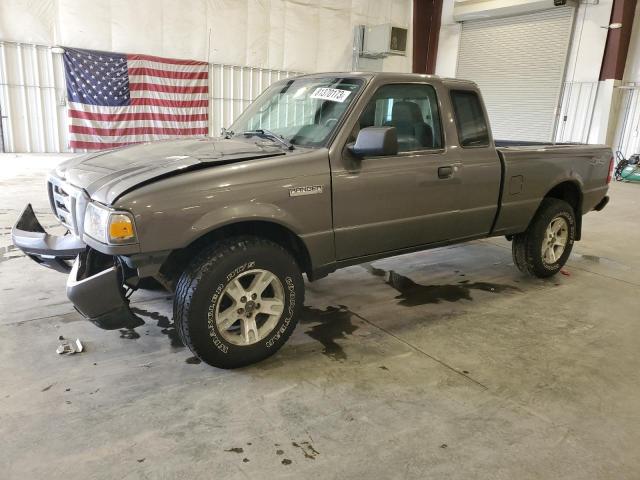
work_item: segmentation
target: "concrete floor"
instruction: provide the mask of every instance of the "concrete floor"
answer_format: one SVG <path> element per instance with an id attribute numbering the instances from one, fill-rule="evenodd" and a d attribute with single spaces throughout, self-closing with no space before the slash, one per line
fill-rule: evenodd
<path id="1" fill-rule="evenodd" d="M 55 224 L 45 198 L 43 175 L 56 159 L 4 156 L 0 157 L 0 475 L 7 479 L 63 478 L 67 479 L 158 478 L 341 478 L 640 479 L 640 295 L 640 185 L 614 184 L 611 203 L 603 212 L 590 214 L 584 220 L 584 240 L 578 243 L 563 275 L 546 281 L 523 278 L 511 263 L 510 243 L 499 238 L 390 259 L 347 269 L 309 285 L 305 315 L 289 343 L 274 357 L 258 365 L 230 372 L 195 363 L 188 350 L 181 346 L 169 321 L 171 300 L 158 291 L 134 295 L 135 306 L 146 324 L 133 331 L 102 331 L 82 319 L 65 299 L 65 276 L 41 268 L 10 247 L 9 230 L 24 203 L 32 201 L 45 226 Z M 84 340 L 86 352 L 73 356 L 55 355 L 59 335 Z"/>

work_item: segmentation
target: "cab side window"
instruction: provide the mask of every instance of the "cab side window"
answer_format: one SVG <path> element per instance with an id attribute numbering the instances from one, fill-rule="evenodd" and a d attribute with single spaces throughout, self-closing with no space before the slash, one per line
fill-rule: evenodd
<path id="1" fill-rule="evenodd" d="M 432 86 L 424 84 L 392 84 L 383 86 L 376 92 L 363 112 L 359 120 L 359 128 L 389 126 L 396 127 L 400 152 L 421 150 L 438 149 L 442 148 L 442 138 L 440 120 L 436 93 Z"/>
<path id="2" fill-rule="evenodd" d="M 488 128 L 480 100 L 475 92 L 462 90 L 452 90 L 451 95 L 458 133 L 459 142 L 462 147 L 484 147 L 489 146 L 489 139 Z"/>

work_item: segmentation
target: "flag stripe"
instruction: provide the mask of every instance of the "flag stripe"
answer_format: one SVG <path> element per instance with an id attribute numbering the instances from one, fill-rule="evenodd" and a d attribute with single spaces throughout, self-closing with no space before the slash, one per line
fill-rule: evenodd
<path id="1" fill-rule="evenodd" d="M 130 91 L 147 91 L 156 92 L 179 93 L 189 94 L 190 93 L 208 93 L 208 86 L 185 86 L 165 85 L 143 82 L 145 83 L 134 83 L 130 82 L 129 87 Z"/>
<path id="2" fill-rule="evenodd" d="M 74 125 L 95 128 L 102 128 L 106 129 L 141 127 L 177 128 L 199 128 L 197 129 L 207 128 L 208 124 L 208 121 L 191 122 L 179 122 L 171 121 L 171 122 L 155 120 L 141 120 L 121 122 L 86 120 L 84 119 L 70 118 L 71 125 Z"/>
<path id="3" fill-rule="evenodd" d="M 196 65 L 201 66 L 207 66 L 208 68 L 208 63 L 203 61 L 175 59 L 154 56 L 142 54 L 128 54 L 126 59 L 130 61 L 135 60 L 142 60 L 146 61 L 163 63 L 167 64 L 186 65 L 192 66 Z"/>
<path id="4" fill-rule="evenodd" d="M 83 113 L 94 113 L 99 114 L 105 112 L 112 114 L 139 113 L 164 114 L 181 115 L 191 115 L 195 114 L 208 115 L 208 110 L 206 106 L 202 107 L 194 108 L 165 107 L 160 110 L 156 107 L 148 105 L 143 105 L 116 107 L 109 108 L 108 110 L 103 107 L 93 105 L 89 105 L 76 102 L 69 102 L 70 111 L 75 111 Z"/>
<path id="5" fill-rule="evenodd" d="M 154 92 L 143 90 L 141 91 L 132 91 L 130 95 L 130 99 L 138 99 L 143 98 L 163 100 L 184 101 L 207 100 L 209 95 L 206 93 L 188 94 L 176 93 Z"/>
<path id="6" fill-rule="evenodd" d="M 141 67 L 129 68 L 129 77 L 139 75 L 175 79 L 186 79 L 190 80 L 201 79 L 208 79 L 208 71 L 170 71 L 162 69 Z"/>
<path id="7" fill-rule="evenodd" d="M 128 135 L 108 137 L 97 135 L 84 134 L 76 133 L 74 139 L 78 141 L 83 141 L 101 143 L 128 143 L 154 141 L 165 139 L 176 139 L 185 138 L 185 136 L 173 135 L 150 134 Z"/>
<path id="8" fill-rule="evenodd" d="M 69 110 L 69 116 L 73 119 L 80 119 L 110 122 L 127 122 L 139 120 L 164 120 L 172 122 L 189 122 L 208 121 L 208 114 L 175 114 L 161 113 L 139 112 L 115 113 L 98 113 L 73 110 Z"/>
<path id="9" fill-rule="evenodd" d="M 157 69 L 172 72 L 201 72 L 208 73 L 208 65 L 200 66 L 196 66 L 176 64 L 168 64 L 159 62 L 155 62 L 138 60 L 128 60 L 128 68 L 146 68 Z"/>
<path id="10" fill-rule="evenodd" d="M 208 87 L 208 78 L 200 79 L 177 79 L 143 75 L 129 75 L 129 82 L 133 84 L 136 83 L 151 83 L 161 85 L 188 86 L 199 86 Z"/>
<path id="11" fill-rule="evenodd" d="M 117 142 L 113 143 L 107 142 L 98 142 L 88 141 L 70 140 L 70 148 L 81 149 L 94 150 L 111 149 L 143 142 Z"/>
<path id="12" fill-rule="evenodd" d="M 152 105 L 164 107 L 178 107 L 182 108 L 203 107 L 208 107 L 208 100 L 182 101 L 169 100 L 165 100 L 149 98 L 131 98 L 131 105 L 137 106 L 138 105 Z"/>
<path id="13" fill-rule="evenodd" d="M 204 135 L 208 132 L 208 128 L 173 128 L 151 127 L 110 128 L 97 128 L 75 125 L 70 125 L 70 132 L 75 133 L 104 136 L 116 136 L 139 135 L 157 134 L 160 135 Z"/>

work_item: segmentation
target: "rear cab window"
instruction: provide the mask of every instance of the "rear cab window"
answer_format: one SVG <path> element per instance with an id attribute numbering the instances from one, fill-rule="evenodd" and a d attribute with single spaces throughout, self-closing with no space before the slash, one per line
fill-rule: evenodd
<path id="1" fill-rule="evenodd" d="M 481 102 L 476 92 L 468 90 L 453 90 L 450 92 L 454 113 L 460 146 L 464 148 L 473 147 L 486 147 L 490 145 L 488 125 L 484 113 Z"/>

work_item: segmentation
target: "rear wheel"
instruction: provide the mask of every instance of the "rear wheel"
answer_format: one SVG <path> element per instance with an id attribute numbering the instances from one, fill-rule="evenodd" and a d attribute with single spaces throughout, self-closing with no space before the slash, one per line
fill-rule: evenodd
<path id="1" fill-rule="evenodd" d="M 554 275 L 564 266 L 571 252 L 576 234 L 576 223 L 574 210 L 568 203 L 562 200 L 551 198 L 545 198 L 531 223 L 526 231 L 513 237 L 512 246 L 513 259 L 515 264 L 522 272 L 535 277 L 544 278 Z"/>
<path id="2" fill-rule="evenodd" d="M 211 365 L 222 368 L 236 368 L 262 360 L 276 352 L 286 341 L 295 327 L 304 298 L 304 285 L 300 270 L 295 260 L 283 247 L 268 240 L 255 237 L 237 237 L 205 250 L 194 259 L 178 281 L 174 303 L 174 319 L 181 338 L 197 357 Z"/>

